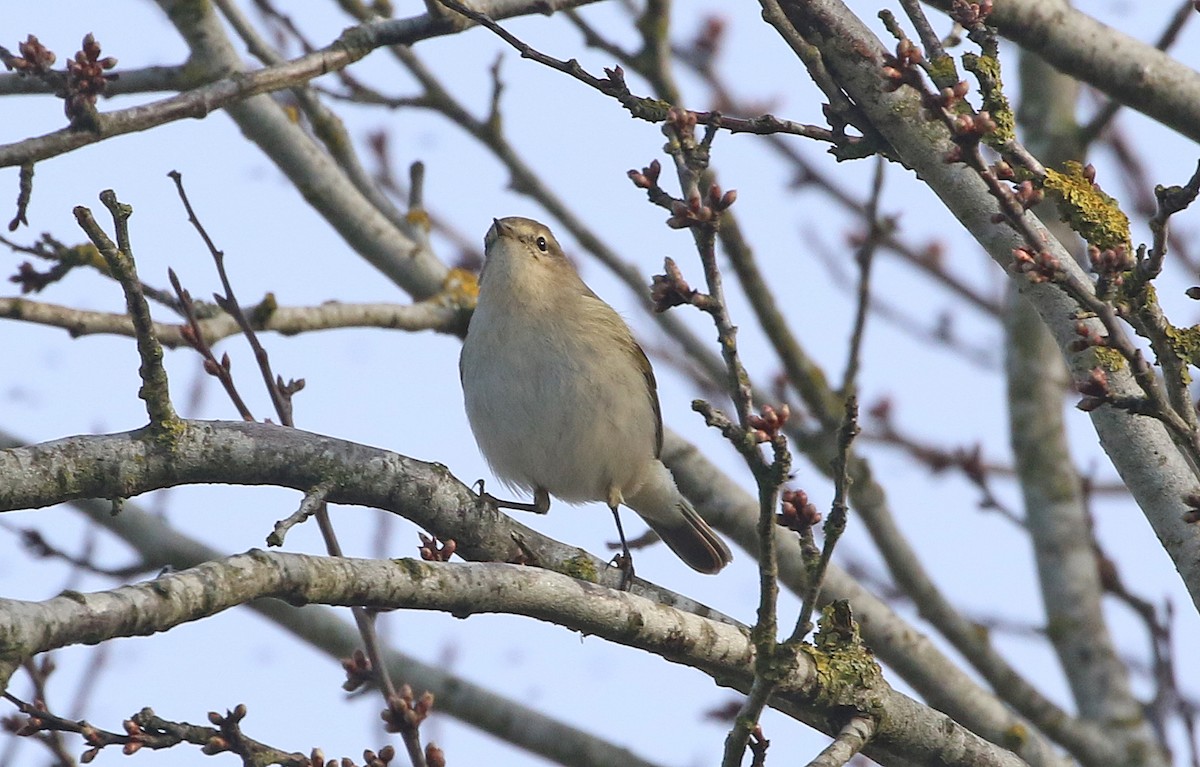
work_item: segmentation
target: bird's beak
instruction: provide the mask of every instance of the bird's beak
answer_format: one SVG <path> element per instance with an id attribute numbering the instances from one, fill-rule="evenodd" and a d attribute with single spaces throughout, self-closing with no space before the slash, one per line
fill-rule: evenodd
<path id="1" fill-rule="evenodd" d="M 501 237 L 511 234 L 511 228 L 498 219 L 494 218 L 492 227 L 490 227 L 485 237 L 485 250 L 491 247 L 495 241 Z"/>

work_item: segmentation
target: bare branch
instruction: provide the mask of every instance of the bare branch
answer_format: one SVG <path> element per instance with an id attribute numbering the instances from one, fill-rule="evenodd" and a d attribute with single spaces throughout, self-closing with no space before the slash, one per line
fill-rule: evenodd
<path id="1" fill-rule="evenodd" d="M 1008 226 L 992 221 L 999 208 L 984 182 L 958 164 L 946 164 L 945 159 L 955 146 L 946 133 L 917 118 L 921 108 L 916 97 L 903 89 L 884 93 L 877 87 L 885 52 L 877 38 L 835 0 L 816 0 L 810 3 L 788 2 L 784 9 L 797 26 L 823 41 L 840 41 L 823 48 L 826 62 L 904 158 L 998 263 L 1007 268 L 1012 262 L 1014 250 L 1024 246 L 1025 238 Z M 1104 445 L 1171 557 L 1196 605 L 1200 605 L 1200 536 L 1183 520 L 1186 509 L 1183 499 L 1197 488 L 1196 472 L 1162 423 L 1109 406 L 1092 411 L 1092 419 Z M 1022 288 L 1052 332 L 1077 381 L 1086 378 L 1094 368 L 1094 353 L 1075 351 L 1078 301 L 1054 286 L 1029 284 Z M 1045 245 L 1063 270 L 1084 285 L 1088 280 L 1065 249 L 1032 214 L 1023 214 L 1022 220 Z M 1142 392 L 1127 366 L 1108 374 L 1109 387 L 1116 398 Z M 997 9 L 1021 4 L 999 3 Z M 912 119 L 898 119 L 898 115 L 911 115 Z"/>
<path id="2" fill-rule="evenodd" d="M 1005 0 L 994 4 L 988 23 L 995 26 L 1001 34 L 1053 64 L 1059 71 L 1088 83 L 1117 101 L 1138 111 L 1196 141 L 1200 141 L 1200 74 L 1152 46 L 1109 26 L 1070 6 L 1048 5 L 1038 0 Z M 943 11 L 951 8 L 951 0 L 926 0 Z"/>
<path id="3" fill-rule="evenodd" d="M 843 767 L 857 754 L 862 751 L 865 745 L 873 736 L 877 726 L 874 720 L 869 717 L 859 716 L 854 716 L 842 728 L 833 742 L 808 764 L 808 767 Z"/>
<path id="4" fill-rule="evenodd" d="M 385 646 L 384 659 L 393 676 L 437 694 L 438 711 L 549 760 L 572 767 L 606 767 L 617 763 L 631 767 L 659 767 L 629 750 L 533 708 L 527 702 L 495 692 L 447 669 L 443 663 L 426 663 L 420 659 Z M 129 503 L 119 516 L 112 516 L 106 502 L 84 499 L 72 504 L 84 517 L 122 539 L 142 556 L 151 570 L 182 570 L 223 557 L 222 553 L 170 527 L 161 517 Z M 334 609 L 316 605 L 294 607 L 278 600 L 256 600 L 245 607 L 327 655 L 335 662 L 353 653 L 361 641 L 357 628 L 343 620 Z M 0 445 L 9 446 L 12 440 L 0 432 Z"/>
<path id="5" fill-rule="evenodd" d="M 621 67 L 606 70 L 606 78 L 600 78 L 590 74 L 574 59 L 563 61 L 539 52 L 497 24 L 485 14 L 467 7 L 456 0 L 436 0 L 444 5 L 486 27 L 520 52 L 522 58 L 527 58 L 566 74 L 618 101 L 636 118 L 653 122 L 662 122 L 669 119 L 668 113 L 674 106 L 661 100 L 635 96 L 626 85 Z M 723 128 L 733 133 L 748 133 L 764 135 L 778 133 L 792 134 L 839 144 L 852 144 L 858 140 L 838 135 L 826 128 L 796 123 L 767 114 L 752 118 L 730 118 L 715 112 L 689 112 L 699 124 Z"/>
<path id="6" fill-rule="evenodd" d="M 457 615 L 503 612 L 529 616 L 660 655 L 667 660 L 697 668 L 734 685 L 743 686 L 753 673 L 753 647 L 744 629 L 676 610 L 631 594 L 625 594 L 533 568 L 499 564 L 466 564 L 361 560 L 254 551 L 110 592 L 61 596 L 39 603 L 7 601 L 0 617 L 1 630 L 27 652 L 41 652 L 54 647 L 163 630 L 267 595 L 293 602 L 442 610 Z M 882 723 L 865 752 L 886 761 L 890 755 L 904 755 L 915 764 L 936 761 L 948 729 L 954 737 L 961 762 L 983 766 L 1016 767 L 1022 763 L 1006 749 L 996 746 L 890 688 L 879 679 L 868 690 L 841 684 L 828 686 L 816 672 L 820 649 L 798 656 L 795 666 L 780 679 L 776 704 L 786 714 L 816 723 L 869 695 Z"/>
<path id="7" fill-rule="evenodd" d="M 324 330 L 369 327 L 414 331 L 432 330 L 440 333 L 461 334 L 465 311 L 451 294 L 408 305 L 379 303 L 367 304 L 352 304 L 333 301 L 306 307 L 276 306 L 271 295 L 250 310 L 249 317 L 255 330 L 276 332 L 288 336 Z M 83 310 L 16 297 L 0 297 L 0 318 L 15 320 L 65 329 L 73 337 L 106 334 L 134 337 L 134 331 L 130 315 Z M 210 345 L 241 332 L 235 320 L 223 311 L 213 316 L 196 320 L 202 337 Z M 153 322 L 154 334 L 166 348 L 174 349 L 190 345 L 183 335 L 185 325 Z"/>
<path id="8" fill-rule="evenodd" d="M 162 363 L 162 348 L 153 333 L 153 322 L 137 276 L 128 234 L 127 220 L 132 213 L 132 207 L 119 202 L 113 190 L 105 190 L 99 197 L 113 215 L 118 241 L 114 244 L 95 221 L 87 208 L 80 206 L 75 208 L 76 219 L 105 259 L 114 278 L 118 280 L 125 293 L 127 308 L 131 317 L 141 361 L 139 372 L 143 383 L 138 395 L 145 400 L 151 426 L 170 434 L 178 424 L 178 418 L 171 404 L 167 376 Z M 107 497 L 119 498 L 119 493 Z"/>
<path id="9" fill-rule="evenodd" d="M 424 39 L 457 32 L 442 16 L 426 14 L 406 19 L 373 22 L 346 30 L 336 41 L 321 49 L 287 62 L 252 72 L 243 72 L 200 86 L 181 94 L 144 105 L 97 115 L 97 128 L 93 131 L 81 131 L 67 128 L 40 137 L 0 146 L 0 167 L 19 165 L 49 158 L 115 136 L 145 130 L 180 119 L 205 117 L 212 112 L 256 95 L 294 87 L 317 77 L 348 66 L 377 48 L 390 45 L 409 45 Z M 552 3 L 547 0 L 496 0 L 491 11 L 498 19 L 564 7 L 576 7 L 596 0 L 558 0 Z"/>

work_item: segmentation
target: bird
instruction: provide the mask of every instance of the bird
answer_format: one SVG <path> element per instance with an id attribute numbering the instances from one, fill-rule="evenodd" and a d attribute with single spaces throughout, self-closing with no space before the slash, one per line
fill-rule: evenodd
<path id="1" fill-rule="evenodd" d="M 618 509 L 623 505 L 633 510 L 683 562 L 700 573 L 715 574 L 733 559 L 729 549 L 677 488 L 673 476 L 661 460 L 663 429 L 655 377 L 649 360 L 622 317 L 585 284 L 548 227 L 530 218 L 509 217 L 494 220 L 485 237 L 485 260 L 480 277 L 479 295 L 460 354 L 460 373 L 466 413 L 477 444 L 492 471 L 505 485 L 533 494 L 533 503 L 493 500 L 501 507 L 547 513 L 551 496 L 570 504 L 603 501 L 613 513 L 623 551 L 613 561 L 623 569 L 622 588 L 633 578 L 633 568 Z"/>

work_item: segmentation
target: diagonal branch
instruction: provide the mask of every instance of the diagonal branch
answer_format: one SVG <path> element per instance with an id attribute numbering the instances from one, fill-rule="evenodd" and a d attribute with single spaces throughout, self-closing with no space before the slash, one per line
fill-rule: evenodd
<path id="1" fill-rule="evenodd" d="M 238 72 L 172 97 L 133 107 L 100 114 L 96 132 L 63 129 L 42 136 L 0 146 L 0 168 L 46 159 L 119 135 L 141 131 L 181 119 L 205 117 L 212 112 L 256 95 L 295 87 L 325 74 L 345 68 L 377 48 L 390 45 L 410 45 L 422 40 L 459 31 L 442 16 L 424 14 L 406 19 L 372 22 L 348 29 L 336 40 L 325 47 L 304 56 L 252 72 Z M 539 13 L 586 4 L 596 0 L 559 0 L 553 4 L 545 0 L 514 2 L 495 2 L 492 12 L 497 18 Z"/>
<path id="2" fill-rule="evenodd" d="M 1004 36 L 1026 49 L 1042 57 L 1060 71 L 1089 84 L 1116 100 L 1200 143 L 1200 73 L 1184 65 L 1162 51 L 1065 4 L 1050 4 L 1037 0 L 1004 0 L 994 3 L 987 22 Z M 943 11 L 951 7 L 953 0 L 925 0 Z"/>
<path id="3" fill-rule="evenodd" d="M 887 92 L 880 88 L 885 51 L 876 36 L 837 0 L 816 0 L 804 3 L 789 0 L 784 7 L 790 19 L 823 49 L 826 64 L 897 151 L 998 264 L 1006 268 L 1012 263 L 1014 250 L 1023 247 L 1026 239 L 1007 225 L 994 223 L 998 204 L 978 175 L 959 164 L 946 164 L 945 159 L 954 146 L 945 130 L 922 119 L 919 100 L 905 89 Z M 1187 509 L 1184 499 L 1198 488 L 1196 473 L 1161 422 L 1104 405 L 1090 413 L 1101 442 L 1165 547 L 1195 604 L 1200 606 L 1200 531 L 1183 521 Z M 1079 303 L 1056 286 L 1032 284 L 1022 276 L 1020 288 L 1050 328 L 1074 378 L 1085 381 L 1096 365 L 1093 352 L 1074 349 L 1080 323 L 1094 327 L 1096 322 L 1076 321 Z M 1031 213 L 1021 219 L 1072 278 L 1085 285 L 1088 279 L 1070 255 Z M 1126 366 L 1108 372 L 1109 387 L 1115 397 L 1136 395 L 1142 391 Z M 1018 3 L 1000 3 L 997 9 Z"/>

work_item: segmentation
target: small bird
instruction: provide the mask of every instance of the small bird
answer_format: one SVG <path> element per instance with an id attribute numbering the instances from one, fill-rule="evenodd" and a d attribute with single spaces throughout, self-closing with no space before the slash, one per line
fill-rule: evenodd
<path id="1" fill-rule="evenodd" d="M 613 511 L 623 552 L 617 559 L 628 585 L 633 568 L 617 508 L 623 504 L 634 510 L 687 565 L 702 573 L 716 573 L 732 560 L 729 549 L 680 493 L 670 472 L 660 460 L 663 432 L 655 378 L 649 361 L 622 318 L 581 280 L 547 226 L 521 216 L 495 219 L 485 238 L 486 259 L 480 278 L 479 298 L 461 351 L 460 370 L 467 415 L 480 450 L 496 475 L 508 485 L 534 494 L 534 503 L 497 502 L 504 507 L 547 513 L 551 495 L 572 504 L 603 500 Z"/>

